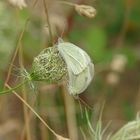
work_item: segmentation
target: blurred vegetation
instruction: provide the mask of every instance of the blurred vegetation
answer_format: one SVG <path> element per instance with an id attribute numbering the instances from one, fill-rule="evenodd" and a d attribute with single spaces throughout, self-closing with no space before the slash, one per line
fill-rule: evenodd
<path id="1" fill-rule="evenodd" d="M 61 5 L 54 0 L 49 2 L 50 11 L 49 13 L 51 17 L 61 9 L 65 14 L 62 15 L 66 21 L 66 27 L 58 30 L 54 37 L 55 39 L 64 32 L 63 40 L 67 40 L 86 50 L 91 57 L 95 66 L 95 73 L 93 81 L 84 93 L 80 94 L 80 98 L 94 108 L 92 110 L 88 109 L 88 121 L 85 114 L 85 105 L 82 104 L 82 109 L 77 100 L 75 100 L 64 90 L 62 86 L 56 85 L 47 85 L 43 82 L 38 82 L 34 83 L 36 88 L 38 89 L 36 94 L 27 84 L 26 87 L 27 101 L 44 119 L 56 132 L 66 137 L 74 138 L 71 140 L 84 139 L 83 131 L 88 134 L 88 122 L 89 120 L 93 128 L 99 119 L 100 109 L 105 100 L 105 103 L 102 118 L 103 129 L 108 122 L 112 121 L 104 136 L 106 138 L 109 133 L 114 133 L 123 125 L 129 121 L 134 120 L 137 113 L 140 109 L 140 27 L 140 0 L 119 0 L 115 1 L 109 0 L 86 1 L 82 0 L 78 2 L 94 6 L 98 12 L 95 18 L 89 19 L 79 15 L 71 8 L 67 5 Z M 21 10 L 4 1 L 0 1 L 0 90 L 4 90 L 3 89 L 7 74 L 8 68 L 11 64 L 11 58 L 12 58 L 18 43 L 19 37 L 24 28 L 25 30 L 23 37 L 19 44 L 22 48 L 22 51 L 24 66 L 28 71 L 30 71 L 33 59 L 42 49 L 48 46 L 49 38 L 45 30 L 43 21 L 40 14 L 33 14 L 31 8 L 24 8 Z M 0 110 L 1 114 L 0 119 L 0 139 L 5 140 L 25 139 L 30 140 L 26 136 L 26 132 L 22 136 L 22 134 L 26 120 L 23 104 L 12 94 L 8 95 L 1 95 L 0 100 Z M 36 117 L 32 113 L 28 113 L 32 116 L 30 120 L 30 128 L 32 140 L 50 140 L 55 139 L 52 135 Z M 19 79 L 18 74 L 18 68 L 20 68 L 20 63 L 19 59 L 20 53 L 18 53 L 14 62 L 14 67 L 8 83 L 12 86 L 16 85 Z M 53 7 L 53 3 L 57 3 L 61 7 Z M 26 29 L 25 24 L 29 16 L 30 17 Z M 91 139 L 90 134 L 86 136 L 86 139 Z M 34 105 L 32 104 L 35 97 L 36 99 Z M 18 89 L 17 93 L 23 92 Z M 4 129 L 8 130 L 3 133 Z M 9 125 L 12 128 L 8 129 Z M 58 22 L 60 22 L 58 17 Z"/>

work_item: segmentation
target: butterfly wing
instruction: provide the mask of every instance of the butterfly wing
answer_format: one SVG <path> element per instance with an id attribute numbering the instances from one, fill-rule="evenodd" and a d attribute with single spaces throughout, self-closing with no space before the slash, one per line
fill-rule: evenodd
<path id="1" fill-rule="evenodd" d="M 94 66 L 91 61 L 91 60 L 87 53 L 83 50 L 75 45 L 71 43 L 65 42 L 61 42 L 57 44 L 58 49 L 61 55 L 65 61 L 67 65 L 69 79 L 68 80 L 68 89 L 70 94 L 75 95 L 82 93 L 87 87 L 90 83 L 93 77 L 94 73 Z"/>
<path id="2" fill-rule="evenodd" d="M 94 65 L 91 63 L 85 68 L 86 69 L 77 75 L 74 75 L 70 70 L 69 73 L 69 78 L 68 89 L 70 94 L 74 95 L 82 93 L 88 86 L 90 83 L 94 75 Z"/>
<path id="3" fill-rule="evenodd" d="M 77 75 L 83 71 L 91 61 L 90 58 L 87 53 L 80 48 L 75 45 L 71 43 L 65 42 L 61 42 L 63 43 L 59 43 L 57 46 L 60 53 L 65 61 L 69 70 L 70 68 L 74 74 Z"/>

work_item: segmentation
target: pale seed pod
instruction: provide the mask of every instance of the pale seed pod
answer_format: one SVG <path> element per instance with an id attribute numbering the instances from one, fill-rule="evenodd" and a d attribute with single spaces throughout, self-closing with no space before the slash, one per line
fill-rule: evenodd
<path id="1" fill-rule="evenodd" d="M 91 18 L 95 17 L 96 13 L 96 9 L 94 7 L 86 5 L 81 5 L 75 4 L 74 7 L 75 5 L 75 9 L 77 12 L 79 14 L 86 17 Z"/>

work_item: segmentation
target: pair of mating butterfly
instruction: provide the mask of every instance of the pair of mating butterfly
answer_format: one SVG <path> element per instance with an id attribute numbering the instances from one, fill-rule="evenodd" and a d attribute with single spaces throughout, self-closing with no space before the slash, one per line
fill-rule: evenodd
<path id="1" fill-rule="evenodd" d="M 92 80 L 94 75 L 94 65 L 91 60 L 88 54 L 83 50 L 77 46 L 73 44 L 68 42 L 64 42 L 62 39 L 58 39 L 58 44 L 55 46 L 57 47 L 60 54 L 64 60 L 67 66 L 68 76 L 69 77 L 68 84 L 67 83 L 68 90 L 70 94 L 75 95 L 82 93 L 88 86 Z"/>

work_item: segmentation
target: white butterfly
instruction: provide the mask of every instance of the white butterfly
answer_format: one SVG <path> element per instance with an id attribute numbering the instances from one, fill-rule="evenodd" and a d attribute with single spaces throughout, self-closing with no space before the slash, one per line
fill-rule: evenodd
<path id="1" fill-rule="evenodd" d="M 94 73 L 94 65 L 91 61 L 90 57 L 89 56 L 85 51 L 73 44 L 68 42 L 63 42 L 63 41 L 59 39 L 58 41 L 58 45 L 57 46 L 59 51 L 61 55 L 65 61 L 67 66 L 69 79 L 68 80 L 68 90 L 70 94 L 75 95 L 82 93 L 88 86 L 90 83 L 93 77 Z"/>

